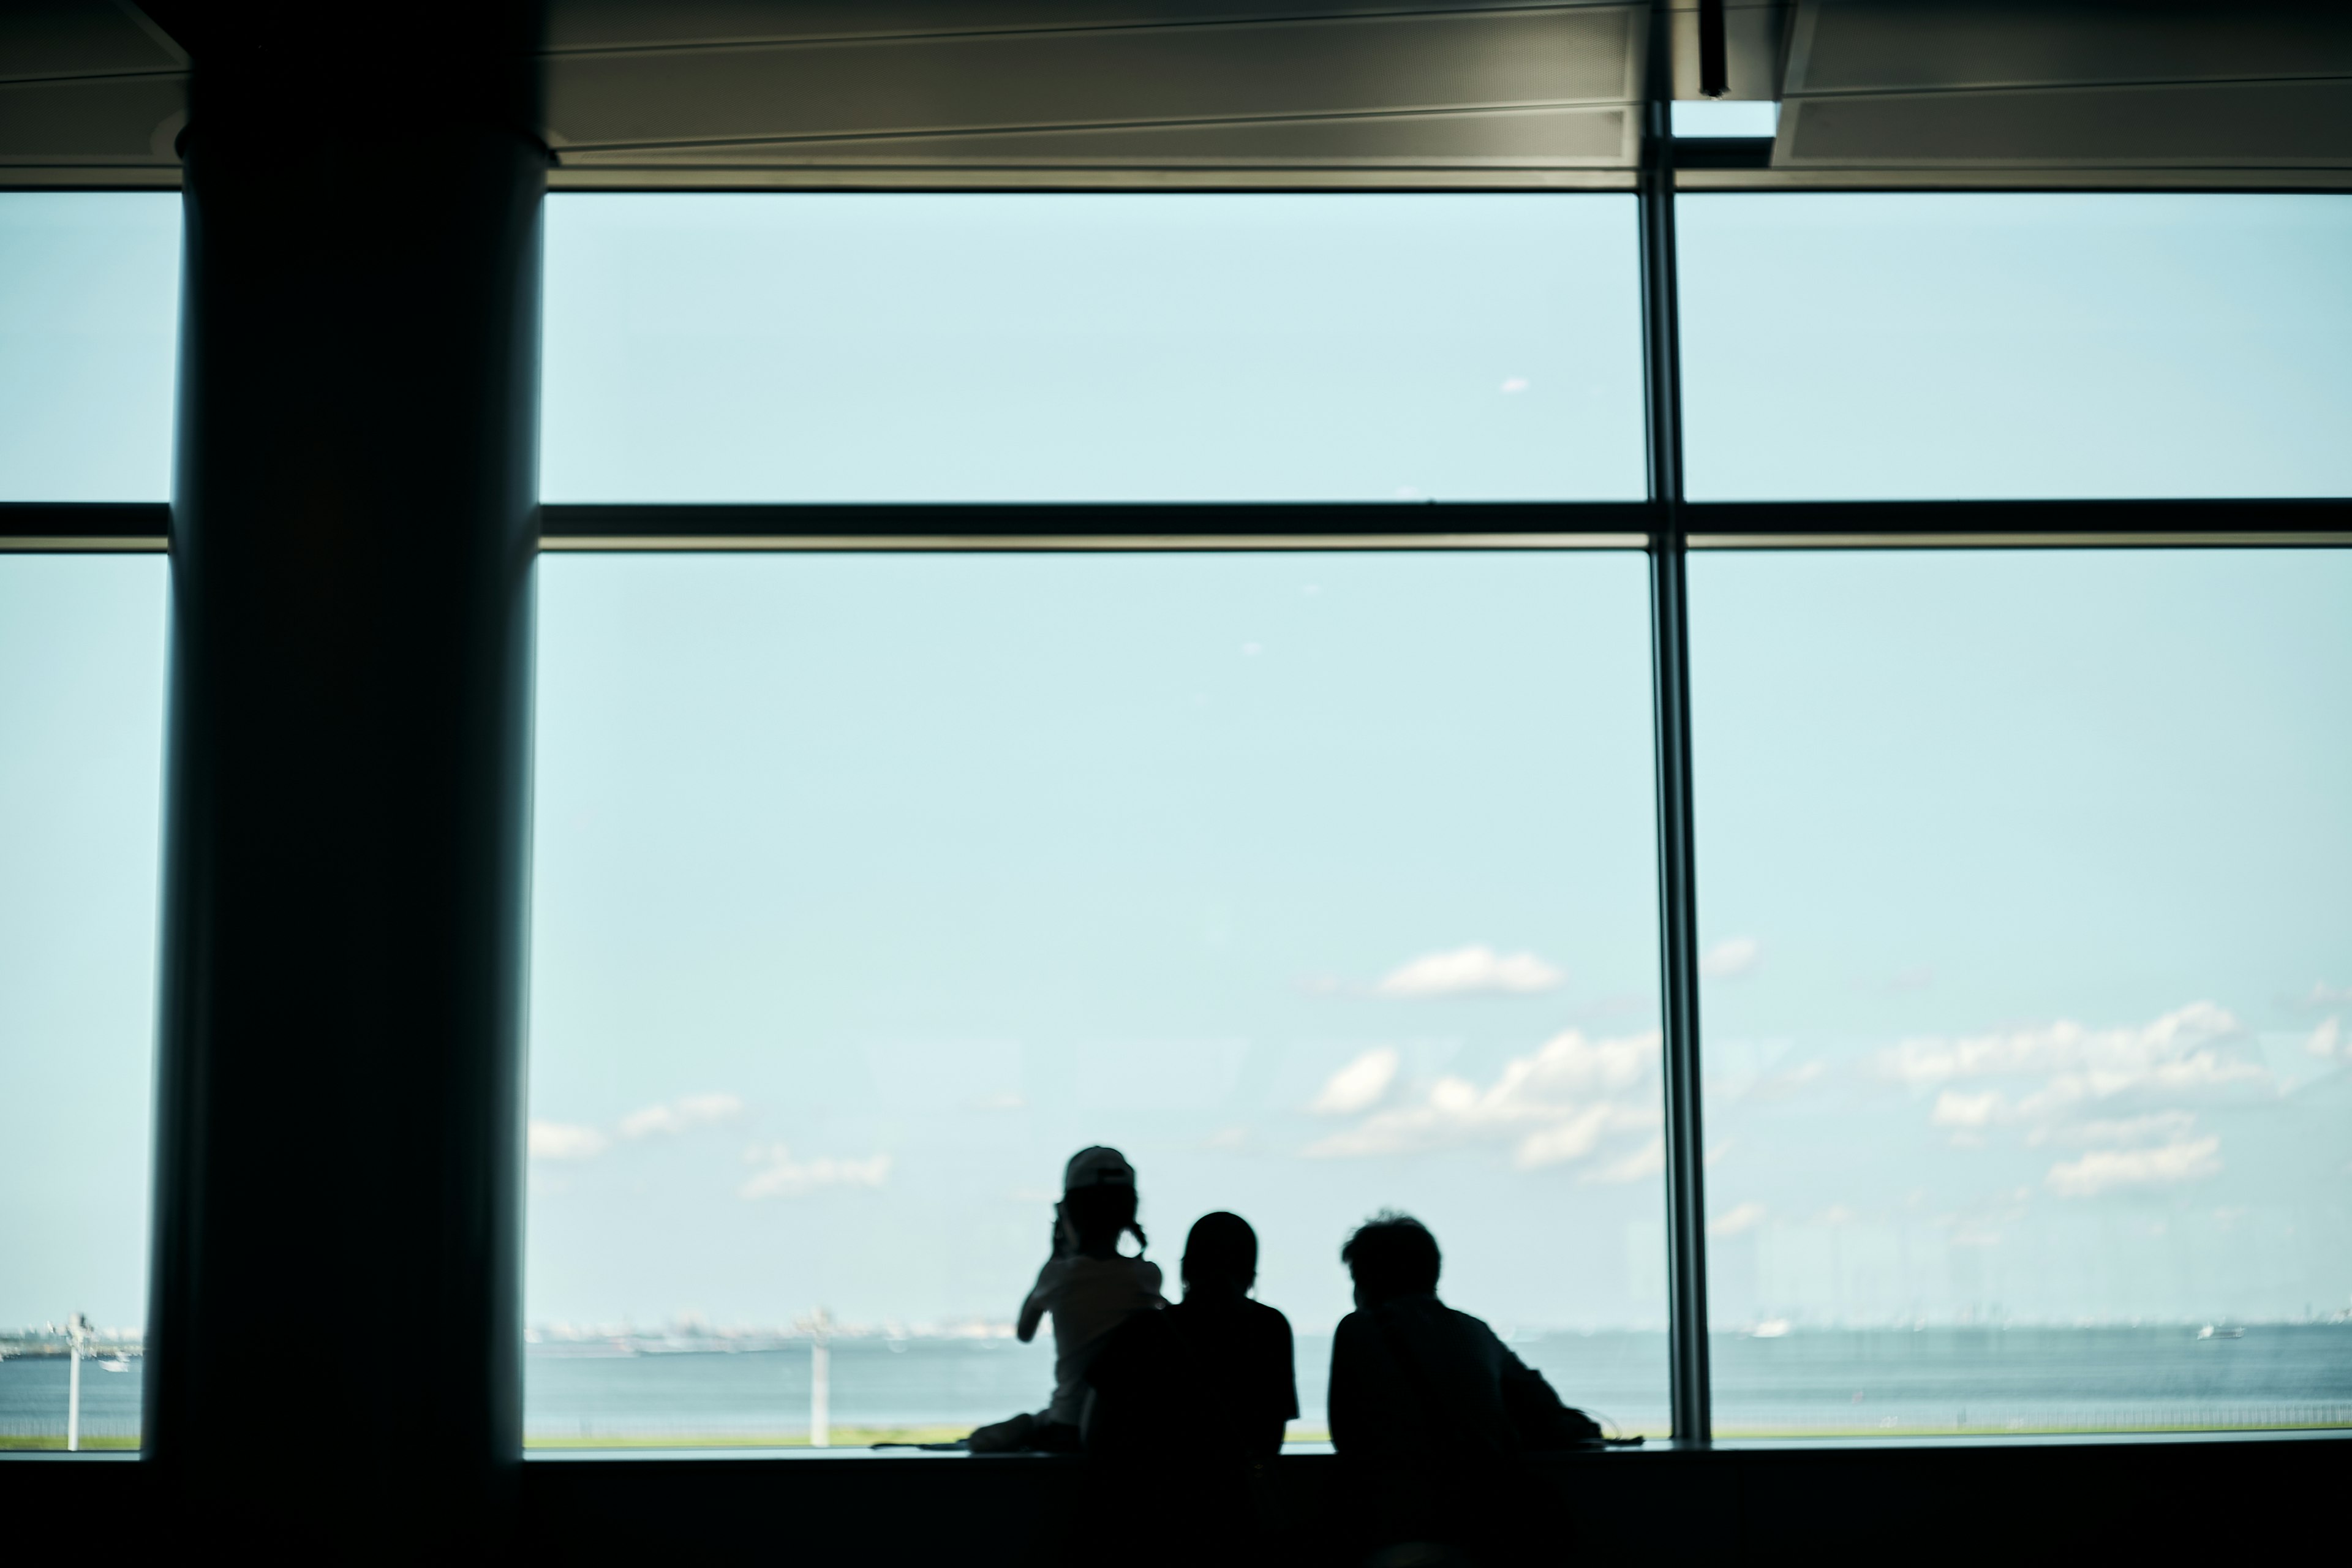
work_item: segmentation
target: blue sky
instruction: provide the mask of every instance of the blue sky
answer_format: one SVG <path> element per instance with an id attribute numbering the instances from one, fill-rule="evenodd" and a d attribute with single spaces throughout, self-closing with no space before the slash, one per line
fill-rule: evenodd
<path id="1" fill-rule="evenodd" d="M 1640 558 L 1591 552 L 1442 555 L 551 557 L 541 564 L 530 1312 L 551 1319 L 1008 1316 L 1034 1262 L 1060 1159 L 1101 1137 L 1137 1158 L 1160 1256 L 1204 1207 L 1238 1206 L 1267 1237 L 1265 1294 L 1312 1329 L 1344 1308 L 1339 1237 L 1381 1202 L 1423 1210 L 1448 1241 L 1450 1291 L 1506 1324 L 1662 1321 L 1645 614 Z M 1692 568 L 1717 1302 L 1725 1317 L 2290 1315 L 2352 1295 L 2347 1040 L 2352 1037 L 2349 565 L 2336 553 L 1709 554 Z M 1615 198 L 578 198 L 551 204 L 547 490 L 570 499 L 1626 494 L 1640 476 L 1630 205 Z M 2326 197 L 1696 198 L 1684 204 L 1693 488 L 1714 496 L 2343 491 L 2352 374 L 2344 346 L 2348 203 Z M 141 1316 L 165 584 L 158 560 L 0 558 L 0 1321 Z M 166 196 L 6 196 L 0 226 L 0 497 L 143 500 L 165 487 L 176 210 Z"/>
<path id="2" fill-rule="evenodd" d="M 143 1322 L 167 580 L 162 557 L 0 555 L 0 1324 L 59 1321 L 79 1309 L 107 1327 Z"/>
<path id="3" fill-rule="evenodd" d="M 549 500 L 1635 500 L 1644 492 L 1638 268 L 1633 198 L 1460 195 L 1274 198 L 1201 195 L 709 195 L 557 196 L 549 201 L 544 495 Z"/>
<path id="4" fill-rule="evenodd" d="M 16 193 L 0 194 L 0 500 L 75 501 L 163 500 L 168 494 L 180 230 L 177 197 L 150 193 Z"/>
<path id="5" fill-rule="evenodd" d="M 1901 194 L 1693 195 L 1677 202 L 1688 494 L 1698 500 L 2311 496 L 2352 494 L 2352 201 L 2327 195 Z"/>
<path id="6" fill-rule="evenodd" d="M 1709 931 L 1753 939 L 1705 988 L 1717 1308 L 1722 1316 L 1890 1317 L 1907 1306 L 2038 1317 L 2289 1316 L 2352 1305 L 2352 738 L 2336 719 L 2352 700 L 2352 561 L 2340 551 L 1701 554 L 1691 574 L 1702 916 Z"/>
<path id="7" fill-rule="evenodd" d="M 1618 1321 L 1653 1309 L 1654 1279 L 1627 1278 L 1625 1229 L 1655 1220 L 1655 1065 L 1644 564 L 1634 553 L 557 557 L 542 563 L 533 1103 L 549 1155 L 534 1163 L 530 1310 L 540 1318 L 771 1317 L 818 1302 L 862 1319 L 1002 1318 L 1026 1288 L 1063 1158 L 1091 1141 L 1122 1146 L 1143 1173 L 1147 1220 L 1172 1250 L 1194 1214 L 1232 1206 L 1261 1226 L 1268 1296 L 1326 1323 L 1345 1309 L 1336 1250 L 1347 1226 L 1383 1203 L 1409 1204 L 1460 1239 L 1458 1272 L 1512 1314 Z M 1455 1112 L 1433 1109 L 1464 1086 L 1484 1096 L 1551 1044 L 1549 1078 Z M 696 1125 L 631 1131 L 629 1115 L 666 1104 Z M 1542 1245 L 1517 1235 L 1530 1197 L 1543 1204 Z"/>

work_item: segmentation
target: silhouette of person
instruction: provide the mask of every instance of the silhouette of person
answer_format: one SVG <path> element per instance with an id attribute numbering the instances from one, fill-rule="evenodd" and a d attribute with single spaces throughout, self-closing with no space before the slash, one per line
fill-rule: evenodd
<path id="1" fill-rule="evenodd" d="M 1055 1390 L 1047 1409 L 977 1428 L 965 1441 L 973 1453 L 1000 1453 L 1035 1450 L 1069 1453 L 1078 1451 L 1087 1367 L 1107 1334 L 1131 1315 L 1162 1308 L 1160 1268 L 1140 1256 L 1147 1240 L 1137 1217 L 1139 1203 L 1134 1169 L 1116 1149 L 1093 1145 L 1075 1154 L 1066 1167 L 1064 1198 L 1055 1206 L 1051 1254 L 1020 1310 L 1015 1332 L 1023 1343 L 1033 1340 L 1044 1317 L 1053 1317 L 1055 1351 Z M 1123 1234 L 1133 1234 L 1139 1251 L 1132 1258 L 1119 1254 L 1117 1244 Z"/>
<path id="2" fill-rule="evenodd" d="M 1086 1447 L 1089 1454 L 1199 1453 L 1268 1459 L 1279 1452 L 1286 1423 L 1297 1414 L 1291 1330 L 1282 1312 L 1249 1298 L 1256 1274 L 1257 1240 L 1253 1228 L 1237 1215 L 1217 1211 L 1194 1223 L 1181 1265 L 1186 1292 L 1181 1303 L 1154 1315 L 1133 1317 L 1110 1336 L 1087 1373 L 1094 1392 L 1086 1424 Z"/>
<path id="3" fill-rule="evenodd" d="M 1141 1555 L 1154 1563 L 1236 1563 L 1261 1561 L 1273 1550 L 1270 1466 L 1297 1410 L 1291 1329 L 1283 1313 L 1249 1298 L 1256 1276 L 1257 1238 L 1246 1221 L 1229 1212 L 1205 1215 L 1192 1226 L 1182 1258 L 1183 1300 L 1161 1312 L 1133 1315 L 1108 1336 L 1091 1364 L 1084 1434 L 1095 1518 L 1104 1522 L 1147 1518 L 1156 1522 Z"/>
<path id="4" fill-rule="evenodd" d="M 1582 1413 L 1565 1406 L 1542 1375 L 1521 1362 L 1482 1321 L 1445 1306 L 1435 1294 L 1442 1259 L 1434 1236 L 1416 1219 L 1386 1210 L 1357 1229 L 1340 1251 L 1353 1279 L 1357 1310 L 1340 1321 L 1334 1339 L 1328 1403 L 1332 1439 L 1341 1459 L 1349 1532 L 1375 1563 L 1514 1563 L 1528 1558 L 1541 1541 L 1553 1557 L 1566 1545 L 1566 1521 L 1546 1504 L 1545 1489 L 1523 1461 L 1528 1453 L 1595 1444 L 1600 1429 Z"/>

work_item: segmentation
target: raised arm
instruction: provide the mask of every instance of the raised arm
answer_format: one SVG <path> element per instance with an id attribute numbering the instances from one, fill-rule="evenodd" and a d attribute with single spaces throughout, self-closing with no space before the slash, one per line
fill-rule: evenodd
<path id="1" fill-rule="evenodd" d="M 1052 1310 L 1054 1300 L 1062 1282 L 1064 1260 L 1058 1257 L 1049 1260 L 1042 1268 L 1035 1283 L 1022 1305 L 1016 1324 L 1016 1336 L 1021 1342 L 1029 1342 L 1034 1338 L 1043 1317 Z"/>

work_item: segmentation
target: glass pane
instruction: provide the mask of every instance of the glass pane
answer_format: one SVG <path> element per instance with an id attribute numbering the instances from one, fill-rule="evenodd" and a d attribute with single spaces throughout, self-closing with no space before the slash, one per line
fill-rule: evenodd
<path id="1" fill-rule="evenodd" d="M 1644 489 L 1637 242 L 1633 198 L 1611 195 L 558 195 L 548 206 L 543 495 L 550 501 L 620 502 L 1640 499 Z"/>
<path id="2" fill-rule="evenodd" d="M 532 1016 L 528 1424 L 533 1444 L 809 1440 L 812 1315 L 829 1312 L 832 1440 L 953 1434 L 1046 1404 L 1051 1331 L 1024 1349 L 1008 1336 L 1040 1264 L 1066 1158 L 1100 1142 L 1135 1162 L 1151 1256 L 1171 1274 L 1196 1215 L 1232 1208 L 1261 1236 L 1260 1298 L 1291 1316 L 1306 1437 L 1320 1436 L 1329 1331 L 1350 1304 L 1337 1251 L 1349 1228 L 1385 1205 L 1423 1215 L 1445 1247 L 1447 1299 L 1493 1321 L 1575 1402 L 1661 1430 L 1665 1399 L 1645 574 L 1638 553 L 562 556 L 543 563 Z"/>
<path id="3" fill-rule="evenodd" d="M 63 1448 L 71 1428 L 82 1449 L 137 1447 L 145 1289 L 167 568 L 161 557 L 0 555 L 0 1449 Z"/>
<path id="4" fill-rule="evenodd" d="M 158 501 L 168 498 L 178 296 L 180 202 L 175 193 L 0 193 L 0 501 Z"/>
<path id="5" fill-rule="evenodd" d="M 1706 553 L 1691 567 L 1702 928 L 1717 1431 L 1998 1431 L 2352 1424 L 2352 552 Z"/>
<path id="6" fill-rule="evenodd" d="M 2168 195 L 1725 195 L 1677 200 L 1689 495 L 1701 500 L 2323 496 L 2352 493 L 2352 197 Z"/>

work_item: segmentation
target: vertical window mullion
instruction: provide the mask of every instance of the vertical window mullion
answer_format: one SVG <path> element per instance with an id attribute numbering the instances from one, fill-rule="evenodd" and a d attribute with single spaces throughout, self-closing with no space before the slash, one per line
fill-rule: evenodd
<path id="1" fill-rule="evenodd" d="M 1666 8 L 1654 6 L 1641 179 L 1643 335 L 1648 418 L 1650 498 L 1655 516 L 1650 546 L 1655 726 L 1661 982 L 1664 1100 L 1671 1400 L 1675 1441 L 1704 1445 L 1711 1436 L 1705 1243 L 1688 653 L 1675 264 L 1674 164 L 1670 129 L 1672 79 Z"/>

